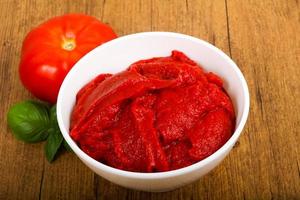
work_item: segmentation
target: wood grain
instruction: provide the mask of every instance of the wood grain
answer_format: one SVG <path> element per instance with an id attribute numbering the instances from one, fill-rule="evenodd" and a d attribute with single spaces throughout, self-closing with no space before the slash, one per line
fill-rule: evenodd
<path id="1" fill-rule="evenodd" d="M 1 115 L 0 128 L 0 199 L 154 199 L 300 199 L 300 114 L 299 100 L 300 96 L 300 46 L 299 3 L 295 0 L 247 0 L 243 1 L 233 0 L 119 0 L 54 0 L 0 0 L 0 111 Z M 11 105 L 24 99 L 33 98 L 23 87 L 18 78 L 18 66 L 22 41 L 29 30 L 50 17 L 71 12 L 78 12 L 92 15 L 113 27 L 119 35 L 145 31 L 171 31 L 184 33 L 204 39 L 220 48 L 237 62 L 246 77 L 251 95 L 251 111 L 245 130 L 237 145 L 221 165 L 197 182 L 171 192 L 161 193 L 149 193 L 130 190 L 117 186 L 92 173 L 76 156 L 70 153 L 64 153 L 52 165 L 46 161 L 43 152 L 43 144 L 25 144 L 15 139 L 7 128 L 6 113 Z"/>
<path id="2" fill-rule="evenodd" d="M 248 1 L 242 4 L 236 1 L 228 1 L 228 9 L 230 36 L 230 41 L 232 56 L 241 68 L 247 78 L 251 94 L 251 111 L 248 126 L 247 133 L 244 138 L 249 145 L 247 149 L 248 155 L 249 165 L 240 169 L 252 176 L 244 176 L 240 181 L 245 189 L 250 182 L 253 188 L 245 190 L 245 195 L 253 197 L 253 199 L 262 198 L 266 199 L 275 198 L 283 199 L 286 198 L 300 198 L 299 193 L 300 184 L 299 171 L 299 144 L 300 140 L 299 133 L 300 132 L 299 125 L 300 120 L 299 113 L 300 82 L 298 78 L 300 74 L 299 65 L 300 52 L 299 23 L 299 9 L 296 1 Z M 257 184 L 258 179 L 260 183 Z"/>

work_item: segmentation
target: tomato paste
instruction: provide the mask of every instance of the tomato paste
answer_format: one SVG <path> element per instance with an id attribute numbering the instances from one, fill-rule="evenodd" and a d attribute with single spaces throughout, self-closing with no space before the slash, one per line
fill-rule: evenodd
<path id="1" fill-rule="evenodd" d="M 142 60 L 132 64 L 128 69 L 115 75 L 109 74 L 101 74 L 85 86 L 78 92 L 71 119 L 70 135 L 83 151 L 93 158 L 107 165 L 123 170 L 139 172 L 159 172 L 173 170 L 187 166 L 206 158 L 220 148 L 232 135 L 235 125 L 235 114 L 231 100 L 222 86 L 223 82 L 218 76 L 210 72 L 206 72 L 197 64 L 181 52 L 172 50 L 172 55 L 168 57 L 161 57 Z"/>

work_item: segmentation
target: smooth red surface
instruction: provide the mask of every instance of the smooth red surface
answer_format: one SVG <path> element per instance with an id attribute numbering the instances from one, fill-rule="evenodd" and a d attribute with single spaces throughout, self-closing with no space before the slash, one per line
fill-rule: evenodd
<path id="1" fill-rule="evenodd" d="M 124 170 L 142 172 L 152 172 L 173 170 L 190 165 L 207 157 L 215 152 L 231 137 L 235 124 L 235 115 L 231 101 L 222 86 L 222 80 L 216 75 L 210 72 L 206 73 L 194 62 L 182 53 L 178 51 L 173 51 L 171 56 L 138 61 L 130 66 L 126 71 L 113 75 L 106 74 L 100 75 L 80 90 L 71 118 L 71 136 L 77 143 L 82 150 L 95 159 L 110 166 Z"/>
<path id="2" fill-rule="evenodd" d="M 70 14 L 53 18 L 33 29 L 28 34 L 23 42 L 21 60 L 19 68 L 20 77 L 23 84 L 30 92 L 40 99 L 53 103 L 55 103 L 57 98 L 58 92 L 64 78 L 68 72 L 79 59 L 94 48 L 104 43 L 117 37 L 116 35 L 110 27 L 102 23 L 93 17 L 81 14 Z"/>

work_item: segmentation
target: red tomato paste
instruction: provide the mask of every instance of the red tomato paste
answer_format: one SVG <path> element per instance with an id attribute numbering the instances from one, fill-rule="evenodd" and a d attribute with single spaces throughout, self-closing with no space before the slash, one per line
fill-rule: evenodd
<path id="1" fill-rule="evenodd" d="M 220 148 L 232 135 L 235 125 L 235 115 L 232 103 L 222 86 L 222 81 L 216 74 L 204 72 L 201 67 L 181 52 L 173 51 L 170 57 L 161 57 L 138 61 L 130 66 L 127 70 L 114 75 L 108 74 L 101 74 L 85 86 L 78 92 L 71 119 L 71 136 L 83 151 L 93 158 L 107 165 L 123 170 L 141 172 L 159 172 L 177 169 L 190 165 L 207 157 Z"/>

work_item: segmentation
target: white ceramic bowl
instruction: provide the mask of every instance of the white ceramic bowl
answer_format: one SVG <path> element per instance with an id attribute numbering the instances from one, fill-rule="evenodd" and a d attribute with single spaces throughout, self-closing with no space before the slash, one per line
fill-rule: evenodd
<path id="1" fill-rule="evenodd" d="M 224 159 L 240 136 L 247 119 L 249 110 L 249 93 L 247 84 L 241 72 L 235 63 L 226 55 L 221 50 L 206 42 L 196 38 L 182 34 L 165 32 L 145 32 L 124 36 L 104 44 L 96 48 L 83 57 L 72 69 L 66 77 L 60 89 L 57 104 L 57 115 L 59 126 L 63 136 L 74 152 L 89 168 L 102 177 L 112 182 L 125 187 L 147 191 L 165 191 L 173 189 L 195 181 L 213 169 Z M 95 160 L 83 152 L 69 136 L 69 128 L 70 114 L 75 102 L 75 97 L 80 88 L 101 73 L 115 73 L 126 69 L 132 63 L 139 60 L 155 57 L 169 56 L 172 50 L 179 50 L 185 53 L 189 57 L 200 64 L 205 70 L 214 72 L 223 78 L 225 88 L 233 101 L 236 114 L 236 129 L 232 136 L 220 149 L 210 156 L 199 162 L 187 167 L 172 171 L 155 173 L 138 173 L 125 171 L 110 167 Z"/>

